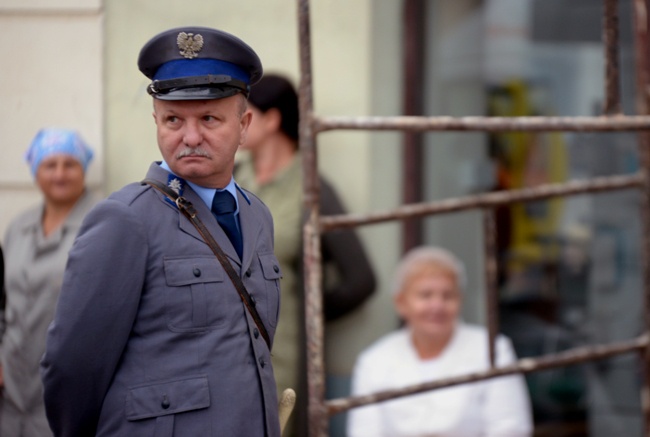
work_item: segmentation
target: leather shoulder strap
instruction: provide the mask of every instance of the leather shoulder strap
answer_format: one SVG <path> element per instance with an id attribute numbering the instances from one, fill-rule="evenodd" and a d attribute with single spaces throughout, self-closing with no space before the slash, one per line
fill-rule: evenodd
<path id="1" fill-rule="evenodd" d="M 191 202 L 184 198 L 162 183 L 156 180 L 150 179 L 145 179 L 140 183 L 143 185 L 147 184 L 161 192 L 173 201 L 184 215 L 188 218 L 211 249 L 228 275 L 244 304 L 251 316 L 270 350 L 271 346 L 270 338 L 262 320 L 257 311 L 250 295 L 246 289 L 241 279 L 238 275 L 225 254 L 209 231 L 198 217 L 197 213 Z"/>

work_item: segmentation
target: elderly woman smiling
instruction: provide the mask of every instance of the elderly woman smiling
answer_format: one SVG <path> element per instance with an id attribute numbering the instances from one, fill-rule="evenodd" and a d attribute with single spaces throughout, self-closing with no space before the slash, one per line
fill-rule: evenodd
<path id="1" fill-rule="evenodd" d="M 85 187 L 85 171 L 94 154 L 75 131 L 64 129 L 47 128 L 39 131 L 24 156 L 43 198 L 41 203 L 18 215 L 9 226 L 4 239 L 6 288 L 5 328 L 0 333 L 2 341 L 0 351 L 0 385 L 2 389 L 2 408 L 0 416 L 0 436 L 41 437 L 52 435 L 45 417 L 42 388 L 39 372 L 39 363 L 45 349 L 46 330 L 52 318 L 61 287 L 63 275 L 69 251 L 85 215 L 95 202 Z"/>
<path id="2" fill-rule="evenodd" d="M 396 311 L 405 322 L 405 327 L 380 339 L 361 354 L 355 366 L 352 383 L 353 395 L 366 394 L 489 369 L 488 335 L 485 328 L 464 323 L 459 319 L 465 276 L 463 264 L 453 255 L 442 248 L 422 247 L 413 250 L 406 255 L 398 267 L 394 287 L 394 303 Z M 523 376 L 514 375 L 440 389 L 357 408 L 350 411 L 348 419 L 348 437 L 366 436 L 509 437 L 531 436 L 531 420 L 530 403 Z M 510 342 L 505 336 L 498 336 L 496 340 L 496 366 L 511 364 L 516 358 Z"/>

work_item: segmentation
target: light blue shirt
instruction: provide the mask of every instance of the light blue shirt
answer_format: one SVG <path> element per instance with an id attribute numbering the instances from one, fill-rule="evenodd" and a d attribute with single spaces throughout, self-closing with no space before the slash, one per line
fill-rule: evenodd
<path id="1" fill-rule="evenodd" d="M 237 217 L 236 223 L 239 229 L 239 222 L 238 218 L 239 212 L 239 205 L 237 193 L 237 187 L 233 177 L 231 176 L 230 182 L 225 188 L 217 190 L 218 189 L 203 187 L 189 181 L 185 181 L 199 196 L 210 209 L 211 209 L 214 196 L 217 191 L 227 191 L 235 198 L 236 206 L 235 217 Z M 168 164 L 163 160 L 160 165 L 164 169 L 169 172 L 173 173 Z"/>

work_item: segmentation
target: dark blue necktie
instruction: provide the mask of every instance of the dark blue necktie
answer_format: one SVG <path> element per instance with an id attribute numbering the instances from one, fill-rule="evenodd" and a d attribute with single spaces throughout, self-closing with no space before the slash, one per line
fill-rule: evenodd
<path id="1" fill-rule="evenodd" d="M 242 260 L 242 238 L 237 225 L 235 216 L 236 206 L 235 198 L 228 191 L 224 190 L 225 191 L 217 191 L 214 196 L 211 209 L 221 227 L 223 229 L 233 245 L 239 256 Z"/>

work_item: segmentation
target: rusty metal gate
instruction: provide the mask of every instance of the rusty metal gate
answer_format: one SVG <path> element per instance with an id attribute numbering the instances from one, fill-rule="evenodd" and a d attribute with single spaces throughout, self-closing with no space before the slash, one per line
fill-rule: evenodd
<path id="1" fill-rule="evenodd" d="M 633 16 L 636 93 L 636 115 L 621 114 L 619 67 L 618 63 L 619 33 L 618 0 L 603 0 L 603 29 L 605 96 L 602 114 L 598 116 L 552 117 L 533 116 L 529 117 L 430 117 L 408 116 L 380 117 L 321 117 L 313 112 L 311 45 L 309 0 L 298 0 L 300 59 L 300 142 L 303 153 L 304 195 L 308 218 L 303 230 L 304 238 L 309 421 L 309 436 L 327 436 L 329 416 L 355 407 L 435 389 L 516 373 L 526 373 L 633 352 L 639 353 L 644 374 L 641 398 L 645 435 L 650 437 L 650 114 L 650 58 L 648 0 L 633 0 Z M 322 308 L 320 234 L 333 229 L 453 212 L 477 208 L 482 211 L 485 243 L 486 317 L 489 335 L 491 368 L 484 372 L 438 380 L 414 386 L 362 396 L 325 400 L 324 331 Z M 626 189 L 637 188 L 641 193 L 640 212 L 643 235 L 641 244 L 642 262 L 644 313 L 644 331 L 635 338 L 618 342 L 580 347 L 541 357 L 521 359 L 511 366 L 494 367 L 494 341 L 498 331 L 498 318 L 496 276 L 497 269 L 495 219 L 495 207 L 519 202 L 527 202 L 563 196 Z M 524 131 L 602 132 L 635 131 L 638 136 L 639 169 L 636 173 L 549 184 L 528 188 L 494 192 L 428 202 L 403 205 L 392 210 L 364 215 L 346 215 L 319 217 L 319 189 L 316 146 L 316 135 L 322 132 L 341 129 L 354 130 L 445 131 L 501 132 Z"/>

